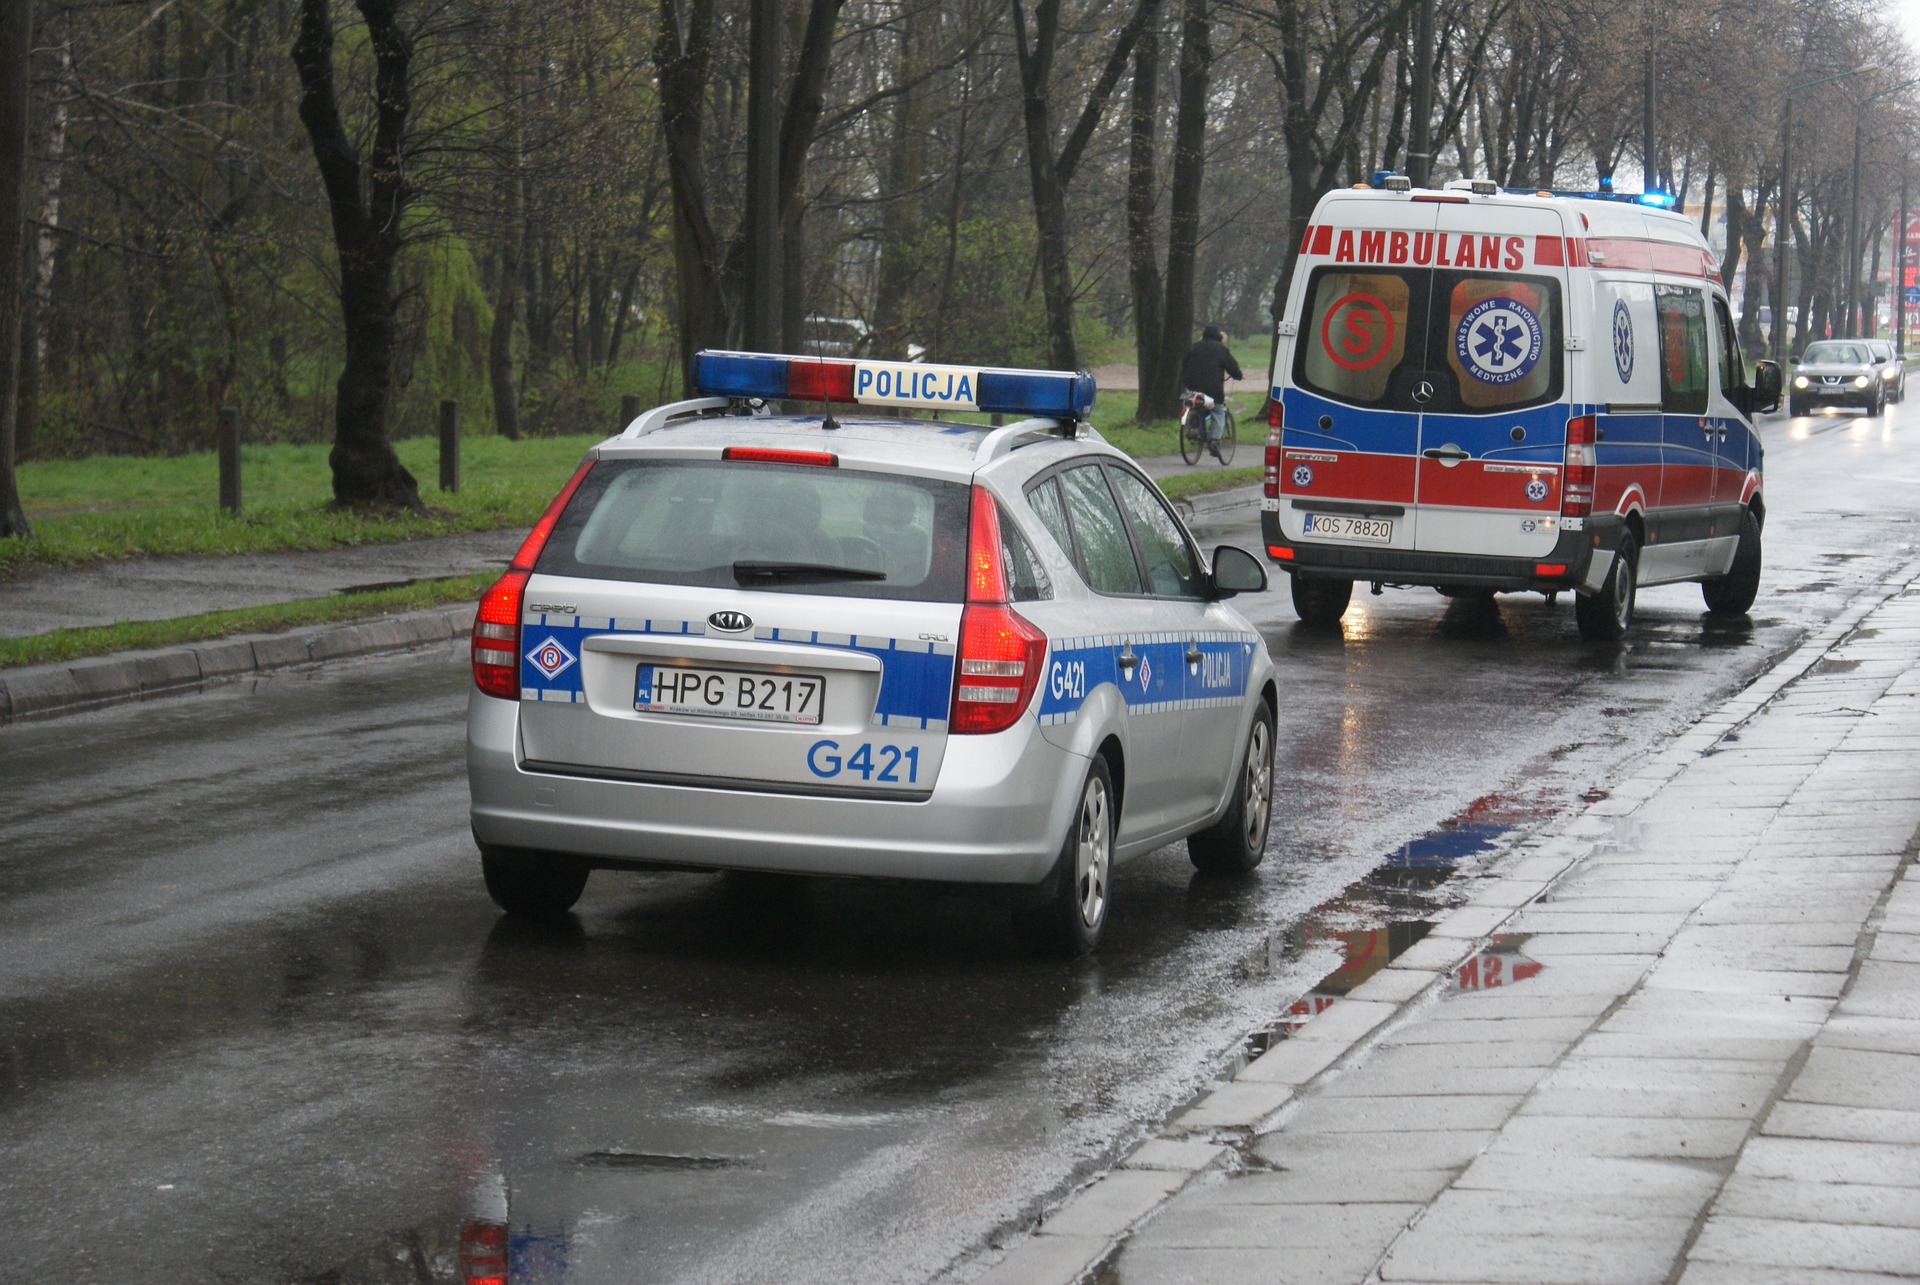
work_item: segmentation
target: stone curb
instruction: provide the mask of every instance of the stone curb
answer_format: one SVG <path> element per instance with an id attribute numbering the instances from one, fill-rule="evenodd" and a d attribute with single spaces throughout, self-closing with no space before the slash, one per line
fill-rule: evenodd
<path id="1" fill-rule="evenodd" d="M 0 671 L 0 725 L 70 713 L 119 702 L 186 690 L 244 675 L 345 658 L 407 650 L 468 635 L 475 610 L 473 603 L 448 606 L 278 634 L 244 635 L 177 647 L 116 654 L 70 662 Z"/>
<path id="2" fill-rule="evenodd" d="M 1614 798 L 1645 800 L 1771 702 L 1783 689 L 1801 677 L 1884 603 L 1914 589 L 1920 570 L 1918 559 L 1866 591 L 1822 629 L 1645 760 L 1601 801 L 1549 822 L 1514 846 L 1501 873 L 1438 922 L 1425 938 L 1349 994 L 1173 1115 L 1158 1134 L 1141 1143 L 1111 1171 L 1075 1191 L 1026 1239 L 973 1279 L 973 1285 L 1083 1285 L 1113 1257 L 1127 1237 L 1204 1172 L 1236 1166 L 1235 1146 L 1285 1117 L 1297 1093 L 1325 1073 L 1363 1053 L 1382 1034 L 1434 1000 L 1456 966 L 1612 833 L 1608 817 L 1621 811 Z M 1137 1171 L 1150 1166 L 1160 1182 L 1143 1185 Z M 1185 1164 L 1151 1165 L 1151 1157 L 1183 1157 Z"/>
<path id="3" fill-rule="evenodd" d="M 1212 518 L 1243 508 L 1256 506 L 1262 499 L 1262 486 L 1256 484 L 1219 491 L 1203 493 L 1174 501 L 1176 509 L 1187 523 Z"/>

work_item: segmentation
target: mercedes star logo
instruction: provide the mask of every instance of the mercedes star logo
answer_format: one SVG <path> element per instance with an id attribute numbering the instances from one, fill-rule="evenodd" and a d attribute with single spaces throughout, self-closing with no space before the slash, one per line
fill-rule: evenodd
<path id="1" fill-rule="evenodd" d="M 1422 380 L 1416 384 L 1412 392 L 1412 396 L 1416 403 L 1424 405 L 1431 399 L 1435 392 L 1435 387 L 1430 381 Z"/>

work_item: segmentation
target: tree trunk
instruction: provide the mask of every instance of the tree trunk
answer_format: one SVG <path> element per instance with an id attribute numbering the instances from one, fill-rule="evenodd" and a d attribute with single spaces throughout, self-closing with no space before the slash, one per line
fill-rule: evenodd
<path id="1" fill-rule="evenodd" d="M 1153 242 L 1154 214 L 1157 195 L 1156 156 L 1158 113 L 1159 36 L 1157 30 L 1150 29 L 1143 33 L 1134 53 L 1134 73 L 1129 116 L 1130 147 L 1127 198 L 1128 255 L 1135 327 L 1136 364 L 1139 375 L 1135 420 L 1141 424 L 1171 415 L 1173 407 L 1165 397 L 1156 398 L 1150 387 L 1150 373 L 1157 367 L 1164 313 L 1162 286 Z"/>
<path id="2" fill-rule="evenodd" d="M 678 344 L 684 375 L 690 378 L 692 354 L 703 348 L 725 346 L 729 317 L 722 292 L 723 252 L 709 214 L 706 194 L 703 109 L 712 62 L 713 0 L 687 0 L 683 17 L 681 0 L 660 0 L 655 62 L 659 68 L 661 118 L 672 198 L 678 313 Z"/>
<path id="3" fill-rule="evenodd" d="M 1060 370 L 1075 370 L 1079 367 L 1064 194 L 1057 176 L 1054 154 L 1052 115 L 1049 88 L 1051 65 L 1058 35 L 1060 0 L 1038 0 L 1031 49 L 1022 0 L 1013 0 L 1016 51 L 1023 87 L 1022 101 L 1030 186 L 1035 210 L 1038 259 L 1047 315 L 1050 364 Z"/>
<path id="4" fill-rule="evenodd" d="M 32 533 L 18 495 L 15 462 L 21 317 L 28 300 L 19 275 L 23 259 L 25 175 L 29 110 L 29 58 L 32 45 L 32 0 L 14 0 L 0 7 L 0 537 L 30 537 Z"/>
<path id="5" fill-rule="evenodd" d="M 925 94 L 919 82 L 929 24 L 912 22 L 900 33 L 895 82 L 901 87 L 894 104 L 885 202 L 881 212 L 881 231 L 870 356 L 884 360 L 905 360 L 917 319 L 912 305 L 925 294 L 918 286 L 915 262 L 920 231 L 924 220 L 924 201 L 920 193 L 925 161 Z"/>
<path id="6" fill-rule="evenodd" d="M 1162 339 L 1150 390 L 1163 406 L 1172 404 L 1178 395 L 1182 354 L 1196 337 L 1195 275 L 1205 158 L 1206 110 L 1212 60 L 1208 0 L 1185 0 L 1172 173 L 1172 186 Z"/>
<path id="7" fill-rule="evenodd" d="M 801 340 L 809 295 L 806 287 L 804 225 L 806 207 L 804 185 L 807 161 L 825 105 L 824 91 L 832 66 L 832 45 L 843 0 L 810 0 L 807 19 L 793 74 L 792 86 L 780 124 L 777 193 L 780 215 L 783 281 L 779 334 L 791 352 Z"/>
<path id="8" fill-rule="evenodd" d="M 744 245 L 741 344 L 750 351 L 776 350 L 782 327 L 781 295 L 787 274 L 779 193 L 778 137 L 781 109 L 778 93 L 784 64 L 782 39 L 785 17 L 781 0 L 749 0 L 748 113 L 743 240 Z"/>
<path id="9" fill-rule="evenodd" d="M 372 150 L 363 176 L 360 154 L 345 132 L 336 97 L 332 64 L 333 38 L 329 0 L 301 0 L 298 32 L 292 52 L 302 89 L 299 113 L 311 143 L 327 194 L 339 267 L 346 360 L 337 383 L 334 444 L 329 456 L 336 505 L 367 504 L 423 511 L 416 480 L 399 462 L 388 437 L 396 330 L 392 276 L 400 248 L 408 193 L 403 176 L 405 130 L 410 106 L 408 78 L 412 52 L 411 39 L 398 23 L 399 0 L 355 0 L 367 27 L 376 64 L 377 116 Z"/>

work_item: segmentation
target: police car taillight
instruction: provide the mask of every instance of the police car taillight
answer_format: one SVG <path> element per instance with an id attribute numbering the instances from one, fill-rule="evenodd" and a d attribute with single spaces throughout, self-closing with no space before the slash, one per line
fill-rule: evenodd
<path id="1" fill-rule="evenodd" d="M 1569 418 L 1566 429 L 1561 512 L 1563 517 L 1587 517 L 1591 512 L 1594 498 L 1596 477 L 1596 417 L 1591 415 Z"/>
<path id="2" fill-rule="evenodd" d="M 520 699 L 519 664 L 520 621 L 525 586 L 558 517 L 591 468 L 593 460 L 584 461 L 524 539 L 505 573 L 481 596 L 469 643 L 475 687 L 487 695 L 513 700 Z"/>
<path id="3" fill-rule="evenodd" d="M 990 493 L 977 485 L 972 492 L 967 569 L 967 600 L 961 620 L 955 694 L 949 726 L 953 733 L 974 734 L 1000 732 L 1017 722 L 1031 700 L 1038 683 L 1047 645 L 1046 635 L 1011 609 L 997 504 Z"/>

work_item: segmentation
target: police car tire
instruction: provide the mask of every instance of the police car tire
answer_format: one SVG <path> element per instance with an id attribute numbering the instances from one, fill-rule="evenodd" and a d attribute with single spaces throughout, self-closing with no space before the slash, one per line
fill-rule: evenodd
<path id="1" fill-rule="evenodd" d="M 512 916 L 530 919 L 555 918 L 568 912 L 582 895 L 590 870 L 583 861 L 564 855 L 482 844 L 480 848 L 483 876 L 489 895 L 499 909 Z"/>
<path id="2" fill-rule="evenodd" d="M 1054 867 L 1040 887 L 1036 903 L 1015 907 L 1012 920 L 1016 937 L 1029 952 L 1071 959 L 1095 949 L 1100 939 L 1110 903 L 1113 842 L 1117 822 L 1110 770 L 1104 757 L 1096 754 L 1085 778 L 1073 816 Z M 1088 859 L 1088 870 L 1081 871 L 1083 848 Z M 1088 890 L 1085 879 L 1095 879 L 1097 887 Z"/>
<path id="3" fill-rule="evenodd" d="M 1296 613 L 1303 622 L 1313 625 L 1329 626 L 1337 624 L 1350 602 L 1353 586 L 1352 580 L 1318 579 L 1295 574 L 1291 578 L 1291 596 Z"/>
<path id="4" fill-rule="evenodd" d="M 1581 637 L 1589 641 L 1619 642 L 1630 629 L 1637 589 L 1638 540 L 1631 530 L 1622 533 L 1611 568 L 1599 591 L 1591 595 L 1577 595 L 1575 601 L 1576 621 Z"/>
<path id="5" fill-rule="evenodd" d="M 1263 860 L 1271 814 L 1274 742 L 1272 714 L 1263 701 L 1257 708 L 1226 811 L 1214 825 L 1187 837 L 1190 861 L 1197 870 L 1208 875 L 1246 874 Z"/>
<path id="6" fill-rule="evenodd" d="M 1756 598 L 1762 570 L 1762 539 L 1760 521 L 1749 508 L 1743 512 L 1738 546 L 1731 568 L 1725 576 L 1703 582 L 1703 597 L 1709 612 L 1716 615 L 1741 615 L 1747 612 Z"/>

